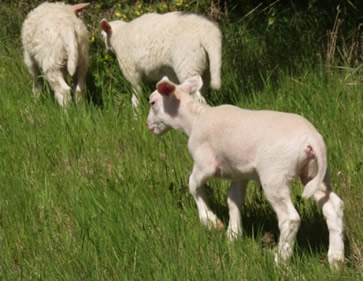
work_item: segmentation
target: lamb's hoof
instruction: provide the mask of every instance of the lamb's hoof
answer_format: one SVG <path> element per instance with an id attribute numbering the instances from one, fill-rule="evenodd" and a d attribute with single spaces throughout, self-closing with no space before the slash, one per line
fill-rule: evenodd
<path id="1" fill-rule="evenodd" d="M 236 241 L 240 236 L 241 238 L 241 234 L 242 233 L 238 232 L 228 229 L 227 232 L 227 236 L 228 240 L 232 242 Z"/>
<path id="2" fill-rule="evenodd" d="M 224 230 L 224 224 L 219 220 L 217 220 L 216 227 L 217 230 L 222 231 Z"/>
<path id="3" fill-rule="evenodd" d="M 333 259 L 329 261 L 331 271 L 335 272 L 339 272 L 344 271 L 345 267 L 345 265 L 344 260 L 340 259 Z"/>
<path id="4" fill-rule="evenodd" d="M 219 231 L 223 231 L 224 227 L 224 225 L 218 218 L 216 221 L 212 220 L 209 220 L 209 219 L 205 221 L 202 221 L 202 224 L 206 226 L 209 230 L 215 229 Z"/>

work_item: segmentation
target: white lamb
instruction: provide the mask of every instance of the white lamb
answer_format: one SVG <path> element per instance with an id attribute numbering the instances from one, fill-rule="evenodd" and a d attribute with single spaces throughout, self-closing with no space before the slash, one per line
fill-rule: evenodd
<path id="1" fill-rule="evenodd" d="M 80 99 L 83 95 L 86 74 L 88 66 L 88 32 L 84 23 L 76 16 L 90 3 L 84 3 L 73 5 L 67 5 L 63 3 L 51 3 L 45 2 L 30 12 L 23 23 L 21 37 L 24 50 L 24 59 L 25 63 L 33 77 L 33 93 L 38 95 L 40 91 L 39 81 L 42 69 L 51 87 L 54 91 L 56 100 L 61 106 L 65 106 L 71 98 L 70 89 L 65 80 L 64 76 L 66 69 L 71 76 L 75 76 L 74 87 L 76 96 L 75 100 Z"/>
<path id="2" fill-rule="evenodd" d="M 182 12 L 172 12 L 164 14 L 145 14 L 129 22 L 117 21 L 109 22 L 105 19 L 101 20 L 100 24 L 107 49 L 115 52 L 121 69 L 125 77 L 131 84 L 133 88 L 132 105 L 137 108 L 139 102 L 137 94 L 141 92 L 141 81 L 144 79 L 151 82 L 157 82 L 165 75 L 175 82 L 182 82 L 191 76 L 199 75 L 203 77 L 205 87 L 203 93 L 209 85 L 215 89 L 219 89 L 221 85 L 220 71 L 221 63 L 222 36 L 217 24 L 200 15 Z M 198 101 L 206 102 L 201 94 L 196 92 Z"/>
<path id="3" fill-rule="evenodd" d="M 213 107 L 195 102 L 189 94 L 198 91 L 202 85 L 201 77 L 192 77 L 180 85 L 175 85 L 165 77 L 157 85 L 157 90 L 150 95 L 151 106 L 147 121 L 149 130 L 156 135 L 161 135 L 171 128 L 182 130 L 189 136 L 188 147 L 195 163 L 189 181 L 189 187 L 197 205 L 201 222 L 206 225 L 222 228 L 223 224 L 210 209 L 206 201 L 204 183 L 213 176 L 230 179 L 232 183 L 228 192 L 228 203 L 230 219 L 227 234 L 231 241 L 241 235 L 241 221 L 240 208 L 244 200 L 248 181 L 255 180 L 261 184 L 267 199 L 277 215 L 280 232 L 280 237 L 275 262 L 287 260 L 292 254 L 295 238 L 300 222 L 300 218 L 290 198 L 289 181 L 299 176 L 305 186 L 302 196 L 306 198 L 313 197 L 321 207 L 327 222 L 329 233 L 329 243 L 328 260 L 333 269 L 344 260 L 343 225 L 343 215 L 344 205 L 342 201 L 331 189 L 327 167 L 326 147 L 322 137 L 310 122 L 299 115 L 273 111 L 259 111 L 247 110 L 229 105 Z"/>

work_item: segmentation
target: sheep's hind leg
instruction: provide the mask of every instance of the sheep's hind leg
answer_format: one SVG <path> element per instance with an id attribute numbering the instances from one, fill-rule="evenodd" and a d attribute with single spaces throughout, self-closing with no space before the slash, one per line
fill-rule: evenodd
<path id="1" fill-rule="evenodd" d="M 292 201 L 290 196 L 289 187 L 285 180 L 281 180 L 280 182 L 275 182 L 275 184 L 262 184 L 266 195 L 267 200 L 268 200 L 275 212 L 277 216 L 280 233 L 280 237 L 278 245 L 278 252 L 275 257 L 275 262 L 278 263 L 281 261 L 285 261 L 290 258 L 292 254 L 296 236 L 298 229 L 300 225 L 300 217 L 293 205 Z"/>
<path id="2" fill-rule="evenodd" d="M 178 67 L 176 70 L 178 80 L 182 83 L 189 78 L 198 75 L 200 75 L 199 71 L 197 70 L 194 71 L 190 69 L 189 65 L 193 65 L 194 61 L 185 60 L 183 63 L 177 63 Z M 204 104 L 208 104 L 203 96 L 206 92 L 206 87 L 208 87 L 208 82 L 203 79 L 206 77 L 202 76 L 203 82 L 203 86 L 201 91 L 197 91 L 193 93 L 192 94 L 193 98 L 200 103 Z M 185 62 L 190 62 L 188 63 Z"/>
<path id="3" fill-rule="evenodd" d="M 327 172 L 323 182 L 320 187 L 313 196 L 315 200 L 321 208 L 327 224 L 329 233 L 329 241 L 328 260 L 331 268 L 335 270 L 339 269 L 344 262 L 344 243 L 343 239 L 344 235 L 344 224 L 343 220 L 344 204 L 342 200 L 331 190 L 329 173 Z M 312 178 L 306 177 L 302 177 L 302 181 L 305 185 Z"/>
<path id="4" fill-rule="evenodd" d="M 54 92 L 55 96 L 56 99 L 60 106 L 66 106 L 66 105 L 71 98 L 70 89 L 70 88 L 64 79 L 61 71 L 59 70 L 54 70 L 50 71 L 47 71 L 46 74 L 47 79 Z"/>
<path id="5" fill-rule="evenodd" d="M 244 201 L 246 193 L 247 185 L 248 181 L 244 181 L 240 182 L 232 182 L 230 187 L 228 191 L 228 197 L 227 201 L 229 210 L 229 225 L 227 231 L 227 237 L 232 241 L 236 239 L 242 233 L 241 222 L 241 216 L 240 209 Z"/>
<path id="6" fill-rule="evenodd" d="M 202 224 L 208 227 L 212 227 L 220 229 L 223 229 L 223 224 L 217 217 L 210 209 L 207 203 L 207 198 L 204 185 L 205 181 L 209 178 L 211 173 L 206 172 L 194 165 L 193 171 L 189 179 L 189 187 L 190 191 L 194 198 L 199 212 L 199 217 Z"/>
<path id="7" fill-rule="evenodd" d="M 33 94 L 38 97 L 40 95 L 41 91 L 41 76 L 40 78 L 41 73 L 39 67 L 38 67 L 36 62 L 33 59 L 28 52 L 25 51 L 24 54 L 24 61 L 29 71 L 33 78 L 33 82 L 32 89 Z"/>
<path id="8" fill-rule="evenodd" d="M 74 86 L 74 90 L 75 98 L 74 96 L 75 103 L 78 103 L 84 100 L 85 98 L 85 81 L 87 69 L 87 63 L 85 62 L 80 62 L 80 64 L 77 68 L 77 70 L 75 76 Z"/>

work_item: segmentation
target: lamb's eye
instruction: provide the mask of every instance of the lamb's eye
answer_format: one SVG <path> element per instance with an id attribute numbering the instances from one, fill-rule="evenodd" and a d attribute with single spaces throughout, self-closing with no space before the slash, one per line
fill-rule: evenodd
<path id="1" fill-rule="evenodd" d="M 149 101 L 150 104 L 153 105 L 155 104 L 155 101 Z"/>

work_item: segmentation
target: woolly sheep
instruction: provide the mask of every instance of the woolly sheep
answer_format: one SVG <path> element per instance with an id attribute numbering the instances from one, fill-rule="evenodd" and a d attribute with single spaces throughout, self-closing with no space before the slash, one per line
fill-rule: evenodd
<path id="1" fill-rule="evenodd" d="M 206 225 L 222 228 L 223 224 L 209 208 L 206 198 L 204 183 L 213 176 L 230 179 L 232 183 L 228 192 L 228 203 L 230 220 L 226 235 L 232 240 L 241 235 L 241 221 L 240 208 L 246 195 L 247 184 L 249 180 L 256 180 L 261 184 L 267 199 L 276 213 L 280 232 L 278 251 L 275 257 L 276 262 L 287 260 L 292 254 L 294 242 L 300 222 L 300 218 L 290 198 L 289 181 L 299 176 L 305 186 L 302 196 L 306 198 L 313 197 L 321 207 L 326 220 L 329 232 L 329 241 L 328 260 L 334 270 L 344 260 L 343 223 L 344 203 L 331 189 L 327 167 L 326 147 L 322 137 L 309 121 L 296 114 L 262 110 L 260 111 L 246 110 L 230 105 L 224 105 L 213 107 L 196 102 L 190 97 L 190 93 L 197 91 L 201 88 L 202 82 L 200 77 L 192 77 L 180 85 L 176 85 L 164 77 L 157 85 L 157 90 L 150 95 L 151 106 L 147 120 L 149 129 L 156 135 L 161 135 L 171 128 L 182 130 L 189 136 L 188 148 L 195 162 L 189 181 L 189 189 L 196 202 L 201 222 Z"/>
<path id="2" fill-rule="evenodd" d="M 105 19 L 101 20 L 100 24 L 107 49 L 115 52 L 121 69 L 125 77 L 131 84 L 133 88 L 132 105 L 137 108 L 139 101 L 136 95 L 142 91 L 141 84 L 142 79 L 152 82 L 157 82 L 166 74 L 175 82 L 183 82 L 188 78 L 197 75 L 202 75 L 204 82 L 203 93 L 209 85 L 215 89 L 219 89 L 221 85 L 220 71 L 221 63 L 222 36 L 217 24 L 200 15 L 182 12 L 172 12 L 160 15 L 153 13 L 145 14 L 129 22 L 125 22 L 120 20 L 109 22 Z M 201 94 L 196 92 L 198 101 L 206 102 Z"/>
<path id="3" fill-rule="evenodd" d="M 84 3 L 73 5 L 68 5 L 59 2 L 55 3 L 44 2 L 29 13 L 23 24 L 22 28 L 21 37 L 24 50 L 24 61 L 29 71 L 33 77 L 33 93 L 39 96 L 40 90 L 39 81 L 42 69 L 51 87 L 54 91 L 56 99 L 60 106 L 65 106 L 71 97 L 70 92 L 70 88 L 64 79 L 64 75 L 67 70 L 70 75 L 74 76 L 74 87 L 76 94 L 76 101 L 83 96 L 85 82 L 85 78 L 88 66 L 88 32 L 84 23 L 76 16 L 90 3 Z"/>

